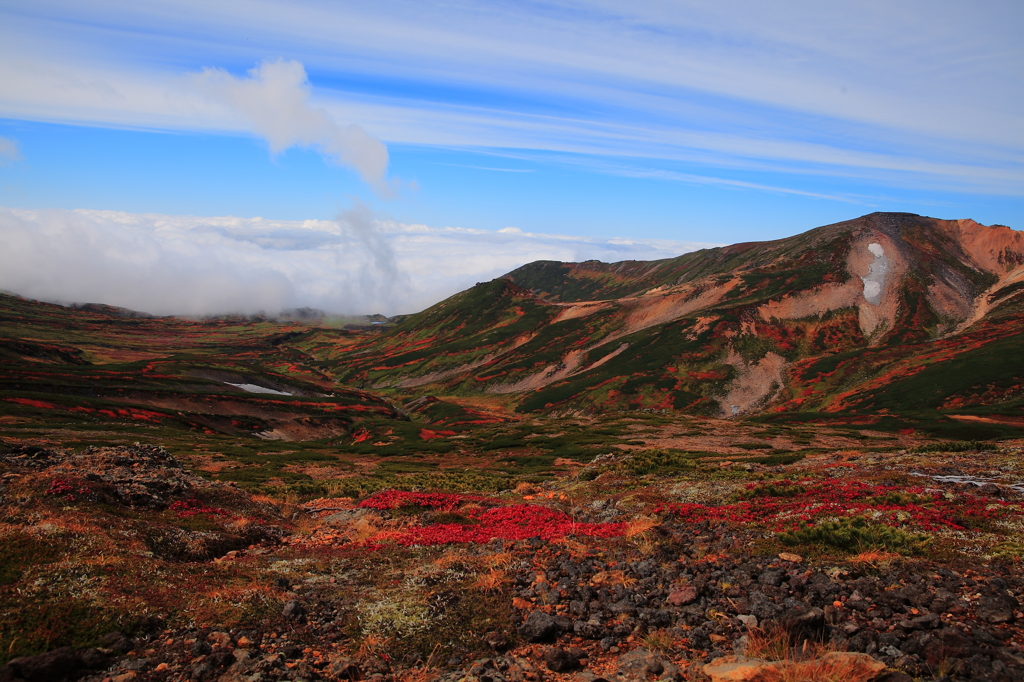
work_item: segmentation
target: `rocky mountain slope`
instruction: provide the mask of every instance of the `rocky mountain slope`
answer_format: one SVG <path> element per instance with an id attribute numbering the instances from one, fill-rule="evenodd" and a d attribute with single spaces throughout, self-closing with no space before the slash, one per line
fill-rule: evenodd
<path id="1" fill-rule="evenodd" d="M 0 681 L 170 682 L 370 679 L 379 682 L 443 682 L 817 680 L 832 682 L 1010 682 L 1024 675 L 1024 545 L 1021 416 L 1019 235 L 1009 229 L 880 214 L 773 243 L 736 246 L 651 264 L 534 264 L 390 325 L 341 330 L 313 319 L 160 319 L 102 306 L 64 307 L 0 295 Z"/>
<path id="2" fill-rule="evenodd" d="M 780 412 L 906 412 L 937 409 L 979 423 L 1024 424 L 1024 353 L 1014 351 L 1024 346 L 1024 234 L 1002 226 L 984 226 L 969 220 L 947 221 L 907 214 L 877 213 L 772 242 L 738 244 L 654 262 L 582 263 L 535 262 L 457 295 L 403 321 L 390 334 L 347 347 L 329 362 L 340 379 L 368 387 L 456 394 L 515 395 L 519 412 L 593 412 L 623 409 L 664 409 L 718 417 Z"/>

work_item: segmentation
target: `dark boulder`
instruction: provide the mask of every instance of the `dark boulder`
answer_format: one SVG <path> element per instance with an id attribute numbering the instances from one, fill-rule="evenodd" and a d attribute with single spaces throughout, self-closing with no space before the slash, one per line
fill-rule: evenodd
<path id="1" fill-rule="evenodd" d="M 9 662 L 8 666 L 12 669 L 22 678 L 30 682 L 53 682 L 64 679 L 78 679 L 80 670 L 84 667 L 79 652 L 70 647 L 64 647 L 46 653 L 33 656 L 14 659 Z"/>
<path id="2" fill-rule="evenodd" d="M 559 625 L 553 616 L 542 611 L 532 611 L 523 624 L 519 629 L 519 634 L 528 641 L 533 642 L 537 642 L 552 641 L 556 638 L 559 631 Z"/>
<path id="3" fill-rule="evenodd" d="M 658 655 L 644 648 L 637 648 L 619 657 L 616 663 L 619 675 L 628 680 L 645 680 L 650 676 L 658 676 L 662 674 L 665 668 L 664 663 Z"/>
<path id="4" fill-rule="evenodd" d="M 580 667 L 580 661 L 578 657 L 568 651 L 559 647 L 551 647 L 545 652 L 544 657 L 545 664 L 550 671 L 560 673 L 571 671 Z"/>
<path id="5" fill-rule="evenodd" d="M 287 618 L 301 623 L 306 621 L 306 609 L 297 601 L 293 600 L 287 602 L 284 607 L 282 613 Z"/>
<path id="6" fill-rule="evenodd" d="M 800 643 L 806 640 L 820 641 L 824 639 L 827 627 L 823 610 L 816 607 L 795 607 L 785 612 L 781 619 L 783 627 L 789 632 L 794 642 Z"/>
<path id="7" fill-rule="evenodd" d="M 976 613 L 979 618 L 989 623 L 997 624 L 1012 622 L 1015 618 L 1014 611 L 1020 606 L 1015 598 L 1004 592 L 998 592 L 981 597 L 976 604 Z"/>

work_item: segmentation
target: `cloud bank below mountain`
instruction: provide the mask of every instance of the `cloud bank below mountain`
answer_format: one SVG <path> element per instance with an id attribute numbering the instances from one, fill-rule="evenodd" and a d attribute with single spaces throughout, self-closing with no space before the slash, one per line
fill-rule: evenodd
<path id="1" fill-rule="evenodd" d="M 594 259 L 608 262 L 666 258 L 714 244 L 659 240 L 606 239 L 527 233 L 514 228 L 490 231 L 399 223 L 377 217 L 358 203 L 335 220 L 278 221 L 255 218 L 177 216 L 85 210 L 25 210 L 0 208 L 0 239 L 6 246 L 0 254 L 0 288 L 26 297 L 57 302 L 103 303 L 156 314 L 195 315 L 266 312 L 309 306 L 340 314 L 414 313 L 479 281 L 491 279 L 533 260 L 580 261 Z"/>

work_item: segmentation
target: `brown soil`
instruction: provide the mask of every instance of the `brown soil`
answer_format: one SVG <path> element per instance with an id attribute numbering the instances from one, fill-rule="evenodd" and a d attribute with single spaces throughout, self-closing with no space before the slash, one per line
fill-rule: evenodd
<path id="1" fill-rule="evenodd" d="M 969 219 L 954 221 L 938 221 L 944 230 L 959 241 L 965 252 L 978 267 L 992 273 L 1001 275 L 1010 271 L 1024 262 L 1024 233 L 1000 225 L 986 226 Z"/>
<path id="2" fill-rule="evenodd" d="M 1007 425 L 1024 427 L 1024 417 L 1004 416 L 995 415 L 987 417 L 972 415 L 947 415 L 951 418 L 963 421 Z"/>
<path id="3" fill-rule="evenodd" d="M 725 360 L 737 369 L 739 375 L 730 385 L 728 394 L 720 400 L 723 416 L 730 416 L 743 414 L 764 405 L 781 390 L 784 385 L 783 372 L 787 364 L 783 357 L 773 352 L 769 352 L 761 360 L 749 365 L 733 350 Z"/>
<path id="4" fill-rule="evenodd" d="M 559 304 L 565 306 L 563 310 L 551 321 L 552 324 L 557 322 L 585 317 L 597 312 L 608 308 L 614 305 L 610 302 L 604 301 L 598 301 L 596 302 L 589 302 L 569 304 Z"/>

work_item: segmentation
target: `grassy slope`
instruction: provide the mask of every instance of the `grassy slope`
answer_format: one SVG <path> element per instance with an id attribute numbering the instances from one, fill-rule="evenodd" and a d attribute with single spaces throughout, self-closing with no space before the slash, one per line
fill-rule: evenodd
<path id="1" fill-rule="evenodd" d="M 793 238 L 705 250 L 662 261 L 570 264 L 542 261 L 524 266 L 506 276 L 522 288 L 509 288 L 498 281 L 478 286 L 404 322 L 396 334 L 339 356 L 354 379 L 398 381 L 492 356 L 486 364 L 450 374 L 420 390 L 442 393 L 475 393 L 556 368 L 569 350 L 584 349 L 583 371 L 524 395 L 518 409 L 523 412 L 572 409 L 605 410 L 648 408 L 682 410 L 701 415 L 718 411 L 713 397 L 722 395 L 736 370 L 723 362 L 732 349 L 751 364 L 773 351 L 795 364 L 783 409 L 822 411 L 935 409 L 966 390 L 988 397 L 966 399 L 1002 405 L 996 409 L 1015 415 L 1016 406 L 1001 397 L 1014 387 L 1017 366 L 990 363 L 1019 341 L 985 327 L 971 338 L 972 351 L 965 355 L 955 341 L 938 338 L 951 324 L 929 306 L 925 292 L 933 279 L 953 275 L 980 293 L 994 278 L 967 265 L 967 257 L 927 219 L 906 215 L 882 216 L 900 223 L 902 241 L 912 254 L 916 266 L 904 284 L 897 324 L 871 346 L 861 333 L 855 307 L 801 320 L 765 321 L 753 312 L 763 303 L 849 278 L 845 265 L 853 231 L 882 219 L 872 216 L 816 229 Z M 638 295 L 655 288 L 689 283 L 700 289 L 737 278 L 739 283 L 718 305 L 599 345 L 602 340 L 620 331 L 631 308 L 618 303 L 583 318 L 551 323 L 554 311 L 539 299 L 568 302 Z M 616 357 L 598 368 L 585 369 L 622 345 L 629 346 Z M 528 330 L 536 336 L 513 350 L 511 338 Z M 995 389 L 982 392 L 980 366 L 985 366 Z M 513 310 L 521 311 L 514 326 L 506 324 Z M 711 325 L 698 326 L 698 318 L 712 319 Z"/>
<path id="2" fill-rule="evenodd" d="M 27 422 L 58 424 L 87 430 L 111 421 L 131 424 L 131 429 L 215 433 L 251 437 L 254 432 L 269 430 L 281 421 L 300 421 L 311 433 L 321 427 L 341 431 L 368 415 L 394 419 L 398 413 L 382 398 L 355 390 L 335 388 L 317 369 L 302 365 L 309 358 L 288 341 L 299 341 L 311 332 L 303 325 L 237 320 L 193 321 L 173 319 L 130 318 L 99 308 L 79 310 L 0 295 L 0 416 L 6 425 Z M 294 395 L 280 395 L 240 392 L 224 382 L 255 384 Z"/>

